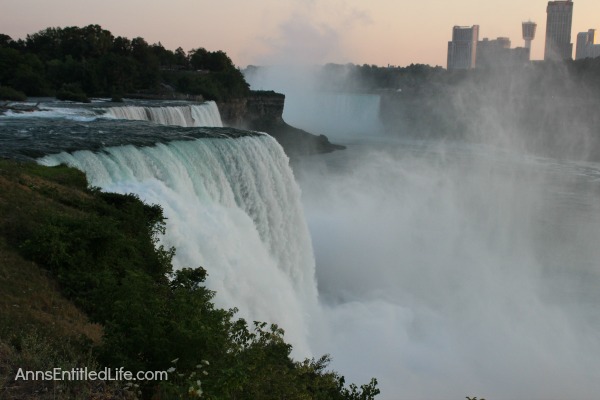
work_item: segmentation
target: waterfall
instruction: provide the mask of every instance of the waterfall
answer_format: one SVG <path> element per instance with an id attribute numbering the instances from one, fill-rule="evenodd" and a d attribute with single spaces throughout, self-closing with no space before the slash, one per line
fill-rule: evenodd
<path id="1" fill-rule="evenodd" d="M 317 294 L 312 246 L 300 201 L 300 191 L 288 163 L 288 158 L 274 139 L 266 135 L 233 139 L 202 139 L 137 148 L 131 145 L 107 148 L 102 152 L 80 151 L 51 155 L 38 160 L 43 165 L 68 164 L 85 172 L 90 184 L 107 191 L 138 194 L 143 201 L 161 205 L 167 218 L 167 233 L 161 243 L 178 249 L 173 263 L 176 268 L 203 266 L 208 272 L 207 286 L 217 292 L 216 303 L 223 307 L 239 307 L 241 316 L 251 320 L 259 320 L 277 323 L 284 328 L 298 355 L 310 355 L 308 343 L 308 317 L 317 305 Z"/>
<path id="2" fill-rule="evenodd" d="M 221 127 L 223 126 L 217 105 L 214 101 L 209 101 L 199 105 L 165 106 L 158 107 L 136 106 L 112 107 L 108 109 L 107 114 L 108 115 L 118 119 L 149 121 L 164 125 L 173 125 L 185 127 Z"/>
<path id="3" fill-rule="evenodd" d="M 271 67 L 249 68 L 245 70 L 245 78 L 254 90 L 273 90 L 285 94 L 285 106 L 282 118 L 291 125 L 314 133 L 323 134 L 338 141 L 344 143 L 347 138 L 353 141 L 382 134 L 384 130 L 380 117 L 380 109 L 381 97 L 380 93 L 340 92 L 327 92 L 325 88 L 331 83 L 322 81 L 324 76 L 322 67 L 311 67 L 301 66 Z M 332 85 L 344 82 L 350 76 L 345 76 Z"/>
<path id="4" fill-rule="evenodd" d="M 286 97 L 286 106 L 283 117 L 288 123 L 313 132 L 323 133 L 329 136 L 338 138 L 371 136 L 382 131 L 382 127 L 379 116 L 380 96 L 375 94 L 322 93 L 316 94 L 309 93 Z"/>

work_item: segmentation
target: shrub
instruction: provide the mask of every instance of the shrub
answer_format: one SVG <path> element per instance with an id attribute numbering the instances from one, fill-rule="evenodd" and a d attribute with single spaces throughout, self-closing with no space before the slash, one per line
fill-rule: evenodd
<path id="1" fill-rule="evenodd" d="M 59 100 L 72 101 L 86 103 L 90 103 L 90 101 L 86 94 L 79 85 L 75 84 L 64 84 L 61 89 L 57 92 L 56 97 Z"/>
<path id="2" fill-rule="evenodd" d="M 23 92 L 19 91 L 7 86 L 0 86 L 0 100 L 20 101 L 24 101 L 27 100 L 27 96 Z"/>
<path id="3" fill-rule="evenodd" d="M 0 183 L 4 183 L 0 198 L 0 230 L 0 234 L 15 251 L 50 271 L 59 284 L 62 293 L 87 314 L 92 322 L 103 325 L 103 336 L 92 352 L 101 364 L 110 367 L 122 367 L 130 371 L 176 371 L 168 382 L 138 382 L 143 398 L 175 398 L 196 397 L 205 393 L 208 398 L 248 400 L 258 399 L 304 398 L 342 400 L 370 400 L 379 392 L 373 379 L 368 385 L 344 387 L 344 377 L 325 370 L 330 358 L 297 362 L 290 357 L 292 346 L 285 342 L 283 329 L 260 321 L 250 325 L 244 320 L 235 318 L 236 310 L 217 309 L 212 301 L 215 293 L 205 287 L 206 272 L 202 267 L 174 270 L 171 261 L 175 250 L 159 246 L 158 239 L 166 230 L 161 206 L 144 204 L 137 196 L 106 193 L 83 187 L 83 174 L 63 166 L 52 168 L 24 164 L 21 170 L 0 159 Z M 178 383 L 177 377 L 187 377 Z"/>

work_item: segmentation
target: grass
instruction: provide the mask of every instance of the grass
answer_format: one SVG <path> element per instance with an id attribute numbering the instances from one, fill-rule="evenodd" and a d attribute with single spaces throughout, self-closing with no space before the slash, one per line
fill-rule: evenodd
<path id="1" fill-rule="evenodd" d="M 48 168 L 37 165 L 0 160 L 0 399 L 18 399 L 27 398 L 52 399 L 93 398 L 97 399 L 126 398 L 126 393 L 114 384 L 87 382 L 18 381 L 14 379 L 19 368 L 26 370 L 49 370 L 56 367 L 66 368 L 85 367 L 96 370 L 97 364 L 90 352 L 92 346 L 101 342 L 103 331 L 101 326 L 90 322 L 86 315 L 62 295 L 58 284 L 46 270 L 22 257 L 14 246 L 15 237 L 20 228 L 35 223 L 36 209 L 53 209 L 74 213 L 80 212 L 73 205 L 89 197 L 83 190 L 88 186 L 85 177 L 81 172 L 65 167 Z"/>

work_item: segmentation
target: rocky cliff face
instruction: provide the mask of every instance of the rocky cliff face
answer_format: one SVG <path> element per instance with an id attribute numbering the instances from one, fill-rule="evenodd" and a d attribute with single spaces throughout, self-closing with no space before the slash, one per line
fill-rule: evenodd
<path id="1" fill-rule="evenodd" d="M 267 92 L 254 92 L 249 96 L 243 99 L 238 99 L 217 103 L 224 125 L 237 128 L 253 130 L 267 133 L 274 137 L 282 146 L 290 157 L 308 154 L 325 153 L 344 148 L 345 147 L 330 143 L 327 137 L 323 135 L 318 136 L 289 125 L 282 118 L 285 101 L 285 95 L 271 91 Z"/>
<path id="2" fill-rule="evenodd" d="M 235 99 L 224 102 L 219 102 L 218 107 L 224 124 L 234 127 L 241 128 L 247 128 L 262 120 L 267 121 L 274 121 L 283 122 L 282 117 L 285 99 L 285 95 L 274 92 L 254 92 L 249 96 L 242 99 Z"/>

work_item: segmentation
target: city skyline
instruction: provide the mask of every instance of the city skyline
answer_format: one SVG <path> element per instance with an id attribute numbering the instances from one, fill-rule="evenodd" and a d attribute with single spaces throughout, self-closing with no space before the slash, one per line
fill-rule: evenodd
<path id="1" fill-rule="evenodd" d="M 444 2 L 437 0 L 401 3 L 391 0 L 382 0 L 374 4 L 365 4 L 359 0 L 260 0 L 253 2 L 230 0 L 215 2 L 200 0 L 145 1 L 137 0 L 99 2 L 88 0 L 3 0 L 3 11 L 0 15 L 0 32 L 17 39 L 48 27 L 83 26 L 97 23 L 117 36 L 134 37 L 141 36 L 151 43 L 161 42 L 165 47 L 173 50 L 180 46 L 186 51 L 198 47 L 225 51 L 238 66 L 293 63 L 320 64 L 329 62 L 402 66 L 417 63 L 445 66 L 448 42 L 454 25 L 468 26 L 480 25 L 480 38 L 508 37 L 515 48 L 524 46 L 521 31 L 523 21 L 531 20 L 538 24 L 538 35 L 532 43 L 531 59 L 536 60 L 543 59 L 546 24 L 547 1 L 529 1 L 480 2 L 473 0 L 458 0 L 454 2 Z M 572 38 L 579 32 L 600 28 L 600 3 L 596 0 L 574 0 Z"/>

